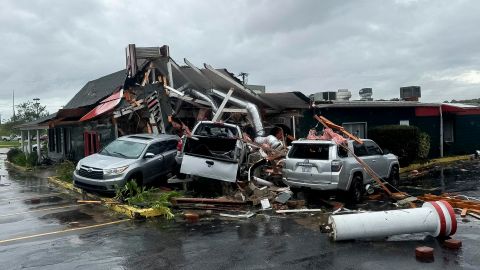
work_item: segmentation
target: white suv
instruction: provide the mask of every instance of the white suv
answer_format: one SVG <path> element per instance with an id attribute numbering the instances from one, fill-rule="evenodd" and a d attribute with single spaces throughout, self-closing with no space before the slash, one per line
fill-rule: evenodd
<path id="1" fill-rule="evenodd" d="M 319 140 L 300 140 L 294 141 L 286 157 L 283 172 L 283 179 L 284 183 L 294 188 L 309 188 L 319 190 L 336 190 L 348 192 L 348 199 L 354 202 L 360 201 L 363 194 L 365 185 L 369 183 L 373 180 L 365 171 L 355 158 L 346 150 L 331 141 Z M 393 185 L 397 185 L 399 178 L 399 165 L 397 157 L 395 155 L 383 152 L 377 144 L 371 140 L 365 139 L 361 145 L 349 139 L 348 146 L 356 155 L 370 166 L 376 173 L 380 177 L 386 179 Z"/>

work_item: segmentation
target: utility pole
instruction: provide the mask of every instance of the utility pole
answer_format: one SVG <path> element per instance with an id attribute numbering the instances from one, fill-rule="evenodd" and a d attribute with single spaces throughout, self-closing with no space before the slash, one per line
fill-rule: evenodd
<path id="1" fill-rule="evenodd" d="M 242 77 L 242 82 L 244 85 L 248 83 L 248 75 L 250 74 L 243 72 L 241 72 L 238 76 Z"/>
<path id="2" fill-rule="evenodd" d="M 14 94 L 14 90 L 12 90 L 12 103 L 13 117 L 13 121 L 17 120 L 16 119 L 15 114 L 15 109 Z"/>
<path id="3" fill-rule="evenodd" d="M 36 119 L 40 118 L 39 117 L 39 103 L 40 105 L 39 100 L 41 100 L 37 97 L 35 98 L 33 98 L 36 110 Z"/>

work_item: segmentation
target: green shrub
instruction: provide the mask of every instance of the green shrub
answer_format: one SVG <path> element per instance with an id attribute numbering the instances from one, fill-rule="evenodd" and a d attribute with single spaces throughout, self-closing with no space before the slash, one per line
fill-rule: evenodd
<path id="1" fill-rule="evenodd" d="M 65 161 L 57 165 L 56 172 L 58 178 L 63 181 L 69 182 L 73 182 L 73 173 L 75 169 L 75 166 L 73 162 L 69 161 Z"/>
<path id="2" fill-rule="evenodd" d="M 38 165 L 38 156 L 36 152 L 37 151 L 33 151 L 27 155 L 26 158 L 26 166 L 29 167 L 34 167 Z"/>
<path id="3" fill-rule="evenodd" d="M 171 204 L 170 202 L 171 198 L 180 196 L 181 194 L 175 191 L 165 192 L 160 192 L 158 189 L 154 188 L 147 189 L 143 186 L 138 186 L 135 180 L 131 180 L 126 183 L 125 186 L 116 188 L 116 194 L 115 198 L 121 202 L 125 202 L 133 206 L 142 208 L 146 208 L 150 207 L 155 209 L 161 213 L 165 218 L 170 219 L 174 217 L 174 216 L 170 208 Z"/>
<path id="4" fill-rule="evenodd" d="M 7 159 L 8 161 L 13 163 L 14 161 L 13 162 L 14 157 L 18 155 L 19 154 L 25 154 L 18 148 L 11 148 L 7 153 Z"/>
<path id="5" fill-rule="evenodd" d="M 26 166 L 27 162 L 27 160 L 26 155 L 22 152 L 19 153 L 12 157 L 12 163 L 13 163 L 20 166 Z"/>
<path id="6" fill-rule="evenodd" d="M 370 138 L 378 143 L 380 147 L 388 150 L 399 157 L 400 166 L 406 166 L 417 160 L 422 160 L 427 159 L 430 148 L 430 139 L 429 135 L 421 131 L 418 127 L 412 126 L 390 125 L 375 127 L 368 131 Z"/>
<path id="7" fill-rule="evenodd" d="M 36 152 L 32 152 L 29 154 L 25 154 L 24 152 L 17 148 L 11 148 L 7 153 L 7 159 L 8 161 L 20 166 L 29 167 L 34 167 L 38 165 L 38 156 Z"/>
<path id="8" fill-rule="evenodd" d="M 423 160 L 427 159 L 429 153 L 430 147 L 430 137 L 427 133 L 423 132 L 420 132 L 418 138 L 418 143 L 419 141 L 418 147 L 417 158 Z"/>

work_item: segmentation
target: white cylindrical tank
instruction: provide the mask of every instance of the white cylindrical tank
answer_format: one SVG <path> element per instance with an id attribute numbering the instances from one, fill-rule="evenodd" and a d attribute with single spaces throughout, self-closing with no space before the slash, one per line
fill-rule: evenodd
<path id="1" fill-rule="evenodd" d="M 426 232 L 434 236 L 444 237 L 452 235 L 456 232 L 457 225 L 456 218 L 453 208 L 445 201 L 439 201 L 435 202 L 425 202 L 421 208 L 417 208 L 375 212 L 361 213 L 341 215 L 332 215 L 329 219 L 332 229 L 330 236 L 334 241 L 368 238 L 377 238 L 403 234 Z"/>

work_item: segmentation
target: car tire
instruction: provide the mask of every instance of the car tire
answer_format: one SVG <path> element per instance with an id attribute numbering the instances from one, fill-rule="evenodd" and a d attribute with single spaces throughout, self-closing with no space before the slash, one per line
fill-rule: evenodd
<path id="1" fill-rule="evenodd" d="M 363 180 L 361 176 L 359 175 L 355 175 L 352 180 L 348 194 L 348 202 L 353 203 L 359 203 L 361 202 L 363 198 L 364 190 Z"/>
<path id="2" fill-rule="evenodd" d="M 391 170 L 387 181 L 388 181 L 389 184 L 395 187 L 398 187 L 400 181 L 399 172 L 399 167 L 396 165 L 394 165 Z"/>
<path id="3" fill-rule="evenodd" d="M 302 188 L 294 187 L 290 187 L 290 191 L 293 193 L 293 197 L 298 200 L 305 200 L 305 193 L 303 189 Z"/>
<path id="4" fill-rule="evenodd" d="M 127 179 L 127 182 L 132 181 L 132 180 L 136 182 L 139 187 L 142 187 L 143 185 L 143 180 L 141 175 L 142 174 L 136 173 L 132 175 Z"/>

